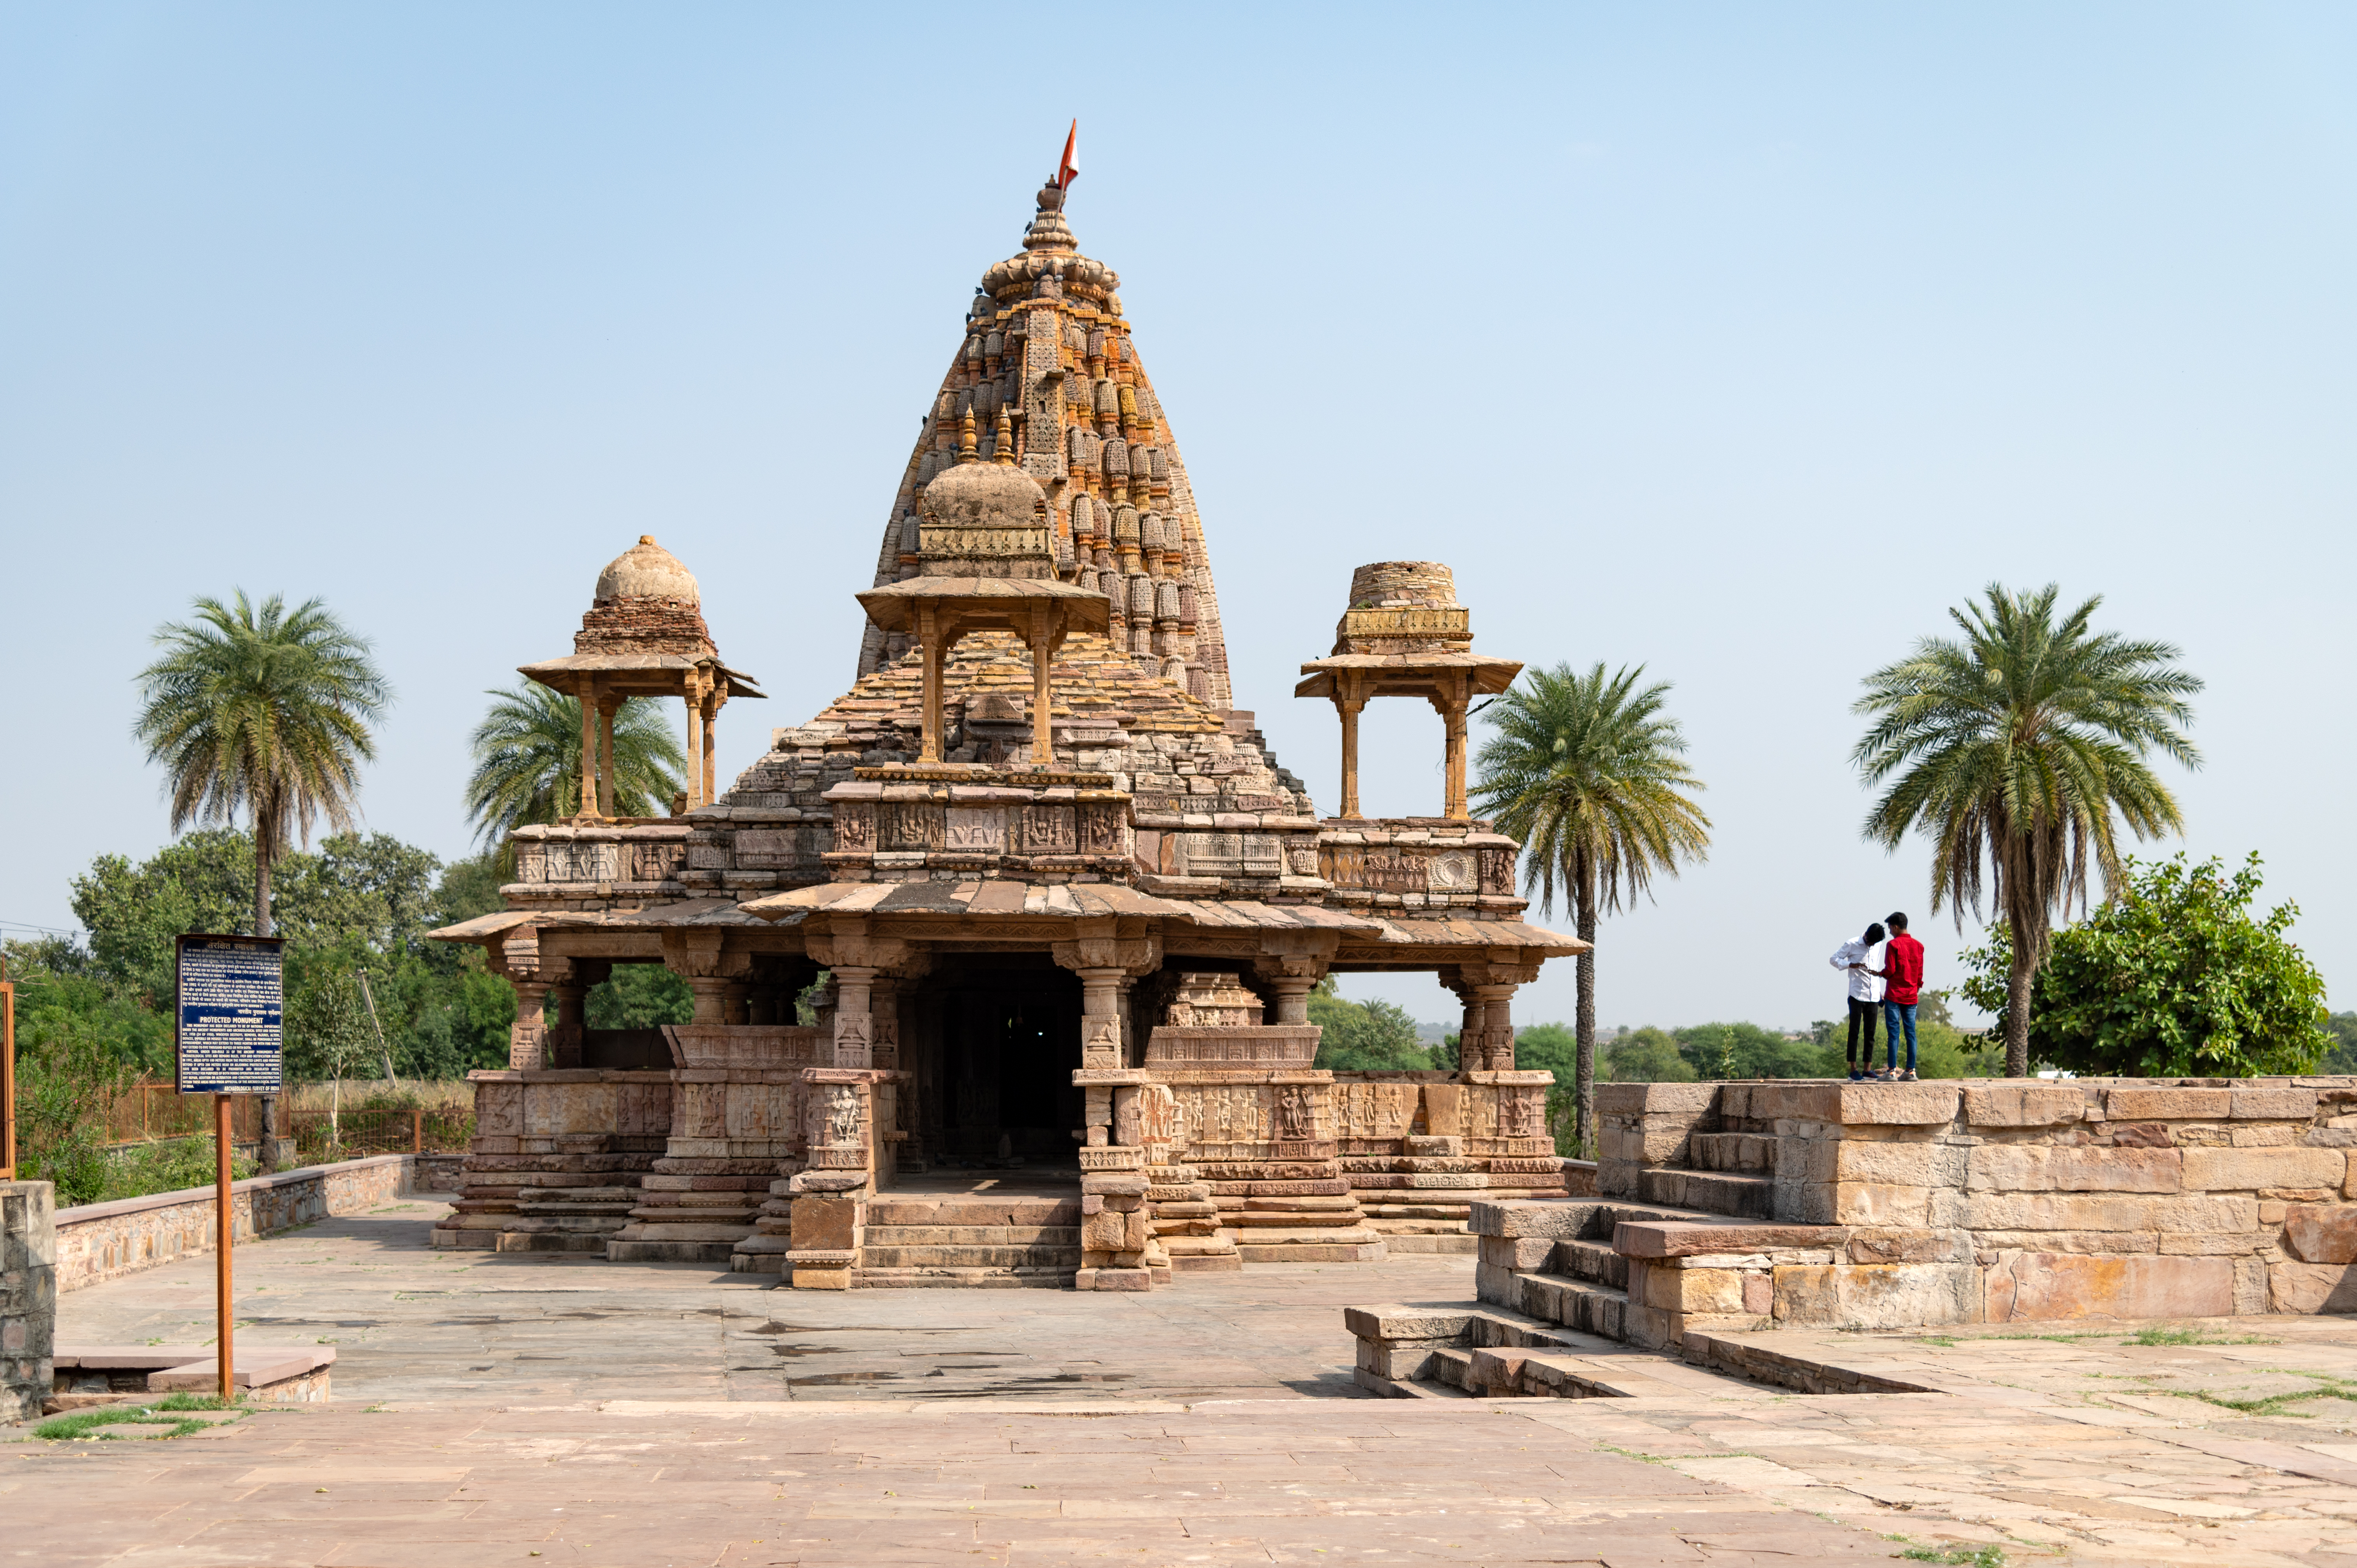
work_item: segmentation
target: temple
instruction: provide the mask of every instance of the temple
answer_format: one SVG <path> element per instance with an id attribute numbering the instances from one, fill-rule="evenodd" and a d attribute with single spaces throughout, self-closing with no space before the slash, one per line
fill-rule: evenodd
<path id="1" fill-rule="evenodd" d="M 1511 682 L 1521 665 L 1479 654 L 1447 566 L 1379 562 L 1337 578 L 1331 651 L 1301 665 L 1297 694 L 1333 702 L 1342 731 L 1341 814 L 1323 819 L 1235 700 L 1203 521 L 1108 267 L 1081 254 L 1055 184 L 1041 190 L 1019 254 L 987 268 L 886 519 L 851 690 L 716 789 L 712 737 L 724 703 L 762 693 L 719 658 L 692 573 L 648 536 L 604 570 L 571 653 L 522 670 L 583 704 L 581 811 L 569 822 L 518 828 L 505 910 L 434 934 L 479 945 L 520 1000 L 508 1070 L 477 1074 L 478 1130 L 440 1245 L 712 1262 L 786 1275 L 796 1288 L 945 1284 L 1148 1289 L 1191 1271 L 1475 1248 L 1466 1222 L 1473 1200 L 1567 1196 L 1593 1185 L 1556 1154 L 1544 1107 L 1552 1076 L 1515 1066 L 1512 994 L 1579 941 L 1524 922 L 1514 843 L 1469 815 L 1465 778 L 1468 703 Z M 1426 972 L 1458 998 L 1464 1022 L 1454 1071 L 1321 1070 L 1308 993 L 1329 972 Z M 1378 821 L 1359 814 L 1357 717 L 1372 696 L 1427 700 L 1438 715 L 1448 780 L 1436 815 Z M 690 779 L 668 818 L 617 818 L 609 732 L 618 703 L 676 695 L 689 714 Z M 693 1021 L 639 1032 L 587 1028 L 583 998 L 619 964 L 665 964 L 694 994 Z"/>

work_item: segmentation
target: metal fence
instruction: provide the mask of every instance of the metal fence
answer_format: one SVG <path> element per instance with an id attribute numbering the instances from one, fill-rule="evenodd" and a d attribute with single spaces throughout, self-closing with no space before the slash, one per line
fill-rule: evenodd
<path id="1" fill-rule="evenodd" d="M 473 1131 L 473 1111 L 445 1105 L 424 1108 L 358 1108 L 338 1112 L 323 1108 L 291 1108 L 283 1097 L 277 1115 L 279 1136 L 293 1138 L 302 1162 L 386 1153 L 464 1152 Z M 142 1081 L 133 1085 L 107 1109 L 107 1143 L 120 1144 L 211 1135 L 211 1097 L 179 1094 L 172 1082 Z M 260 1139 L 260 1107 L 256 1097 L 239 1096 L 232 1099 L 232 1139 L 237 1143 L 254 1144 Z"/>

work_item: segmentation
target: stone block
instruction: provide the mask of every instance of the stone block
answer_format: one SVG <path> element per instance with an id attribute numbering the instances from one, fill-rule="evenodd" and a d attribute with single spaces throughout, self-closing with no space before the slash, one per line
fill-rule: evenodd
<path id="1" fill-rule="evenodd" d="M 2190 1191 L 2251 1190 L 2283 1187 L 2341 1187 L 2347 1177 L 2348 1157 L 2345 1151 L 2298 1147 L 2249 1148 L 2212 1148 L 2182 1150 L 2184 1187 Z"/>
<path id="2" fill-rule="evenodd" d="M 2106 1191 L 2171 1193 L 2180 1190 L 2182 1156 L 2176 1149 L 2029 1144 L 1984 1144 L 1971 1149 L 1965 1184 L 1969 1190 L 2024 1193 L 2051 1191 L 2085 1192 Z"/>
<path id="3" fill-rule="evenodd" d="M 2234 1312 L 2234 1259 L 2124 1253 L 2088 1257 L 2063 1253 L 2004 1251 L 1986 1273 L 1983 1309 L 1984 1320 L 1993 1323 L 2099 1317 L 2133 1319 L 2229 1316 Z"/>
<path id="4" fill-rule="evenodd" d="M 1839 1230 L 1805 1226 L 1739 1224 L 1721 1225 L 1690 1222 L 1623 1220 L 1616 1225 L 1611 1245 L 1614 1251 L 1629 1258 L 1661 1258 L 1828 1247 L 1836 1244 L 1844 1234 Z"/>
<path id="5" fill-rule="evenodd" d="M 1773 1316 L 1773 1273 L 1766 1271 L 1747 1272 L 1742 1277 L 1743 1311 L 1751 1316 L 1765 1317 Z"/>
<path id="6" fill-rule="evenodd" d="M 1962 1092 L 1957 1086 L 1926 1082 L 1844 1084 L 1835 1086 L 1839 1092 L 1839 1121 L 1846 1126 L 1914 1126 L 1947 1124 L 1956 1120 Z"/>
<path id="7" fill-rule="evenodd" d="M 1386 1341 L 1429 1340 L 1454 1341 L 1468 1333 L 1474 1315 L 1467 1310 L 1432 1308 L 1394 1304 L 1384 1304 L 1362 1307 L 1349 1307 L 1344 1310 L 1345 1326 L 1356 1337 Z"/>
<path id="8" fill-rule="evenodd" d="M 1889 1186 L 1926 1187 L 1959 1185 L 1964 1178 L 1967 1153 L 1979 1153 L 1960 1147 L 1917 1141 L 1845 1140 L 1833 1144 L 1835 1181 L 1867 1183 Z"/>
<path id="9" fill-rule="evenodd" d="M 1544 1269 L 1557 1243 L 1549 1238 L 1512 1238 L 1480 1236 L 1478 1252 L 1482 1262 L 1500 1267 L 1524 1272 Z"/>
<path id="10" fill-rule="evenodd" d="M 1851 1231 L 1843 1246 L 1847 1262 L 1859 1264 L 1944 1263 L 1971 1263 L 1974 1260 L 1974 1239 L 1968 1231 L 1955 1230 L 1896 1229 L 1868 1229 Z"/>
<path id="11" fill-rule="evenodd" d="M 1714 1083 L 1598 1083 L 1594 1086 L 1597 1112 L 1599 1118 L 1656 1114 L 1680 1114 L 1699 1117 L 1710 1114 L 1719 1086 Z"/>
<path id="12" fill-rule="evenodd" d="M 2273 1312 L 2311 1314 L 2357 1312 L 2357 1268 L 2343 1264 L 2281 1262 L 2269 1265 L 2270 1303 Z"/>
<path id="13" fill-rule="evenodd" d="M 2307 1122 L 2313 1119 L 2319 1100 L 2314 1089 L 2291 1087 L 2263 1087 L 2232 1089 L 2230 1116 L 2236 1120 L 2276 1120 Z"/>
<path id="14" fill-rule="evenodd" d="M 1743 1275 L 1732 1269 L 1682 1269 L 1670 1262 L 1631 1262 L 1629 1266 L 1629 1302 L 1631 1306 L 1655 1306 L 1665 1312 L 1741 1312 L 1743 1308 Z"/>
<path id="15" fill-rule="evenodd" d="M 1943 1263 L 1798 1265 L 1774 1269 L 1771 1296 L 1776 1321 L 1785 1326 L 1908 1327 L 1975 1321 L 1979 1308 L 1975 1291 L 1980 1271 L 1968 1263 Z"/>
<path id="16" fill-rule="evenodd" d="M 860 1202 L 853 1198 L 819 1197 L 804 1194 L 793 1197 L 791 1215 L 792 1251 L 849 1251 L 856 1247 L 860 1215 Z"/>
<path id="17" fill-rule="evenodd" d="M 2257 1198 L 2236 1196 L 2012 1194 L 1982 1193 L 1968 1196 L 1964 1223 L 1975 1231 L 2148 1231 L 2190 1233 L 2228 1233 L 2254 1231 L 2257 1225 Z"/>
<path id="18" fill-rule="evenodd" d="M 2230 1115 L 2233 1091 L 2223 1089 L 2150 1088 L 2115 1086 L 2104 1092 L 2106 1116 L 2112 1120 L 2152 1120 L 2162 1121 L 2222 1119 Z"/>
<path id="19" fill-rule="evenodd" d="M 2006 1084 L 1967 1087 L 1963 1092 L 1965 1122 L 1974 1127 L 2040 1127 L 2062 1125 L 2082 1121 L 2086 1108 L 2086 1094 L 2079 1089 L 2031 1084 Z"/>
<path id="20" fill-rule="evenodd" d="M 1596 1209 L 1593 1204 L 1532 1200 L 1498 1203 L 1475 1202 L 1469 1206 L 1468 1227 L 1475 1235 L 1516 1238 L 1573 1239 L 1578 1237 Z"/>
<path id="21" fill-rule="evenodd" d="M 2230 1143 L 2236 1147 L 2286 1146 L 2301 1143 L 2309 1129 L 2308 1124 L 2273 1122 L 2255 1122 L 2233 1126 L 2230 1130 Z"/>
<path id="22" fill-rule="evenodd" d="M 2233 1260 L 2234 1274 L 2234 1310 L 2237 1316 L 2255 1316 L 2266 1314 L 2270 1310 L 2271 1288 L 2268 1264 L 2266 1260 L 2255 1257 L 2241 1257 Z"/>
<path id="23" fill-rule="evenodd" d="M 1597 1165 L 1596 1185 L 1598 1193 L 1604 1197 L 1632 1197 L 1637 1193 L 1644 1167 L 1641 1162 L 1630 1159 L 1607 1157 L 1599 1159 Z"/>
<path id="24" fill-rule="evenodd" d="M 2309 1263 L 2342 1264 L 2357 1262 L 2357 1204 L 2300 1204 L 2289 1206 L 2284 1219 L 2284 1244 L 2296 1259 Z"/>
<path id="25" fill-rule="evenodd" d="M 1831 1220 L 1834 1224 L 1918 1228 L 1931 1224 L 1930 1199 L 1932 1189 L 1926 1187 L 1846 1181 L 1835 1186 Z"/>

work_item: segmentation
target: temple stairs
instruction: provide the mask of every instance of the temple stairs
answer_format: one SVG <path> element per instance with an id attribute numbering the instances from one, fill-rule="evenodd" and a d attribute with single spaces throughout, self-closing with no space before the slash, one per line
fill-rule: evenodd
<path id="1" fill-rule="evenodd" d="M 1077 1179 L 1044 1179 L 1016 1173 L 1007 1177 L 966 1179 L 938 1174 L 887 1189 L 866 1203 L 853 1284 L 857 1288 L 1063 1288 L 1071 1285 L 1081 1262 L 1082 1199 Z"/>
<path id="2" fill-rule="evenodd" d="M 672 1111 L 670 1074 L 641 1070 L 535 1069 L 476 1074 L 477 1131 L 460 1171 L 460 1199 L 430 1233 L 436 1248 L 604 1253 L 640 1200 L 640 1184 L 663 1152 Z"/>

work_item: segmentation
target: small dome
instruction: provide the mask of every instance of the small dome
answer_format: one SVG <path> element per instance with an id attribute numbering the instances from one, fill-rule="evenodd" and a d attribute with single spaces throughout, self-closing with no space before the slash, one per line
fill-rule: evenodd
<path id="1" fill-rule="evenodd" d="M 700 603 L 697 581 L 680 561 L 657 544 L 651 535 L 641 535 L 637 544 L 608 564 L 597 578 L 594 599 L 601 604 L 621 597 L 651 596 Z"/>
<path id="2" fill-rule="evenodd" d="M 942 526 L 976 527 L 1035 526 L 1045 492 L 1020 469 L 1006 464 L 967 461 L 939 474 L 925 486 L 918 502 L 924 519 Z"/>

